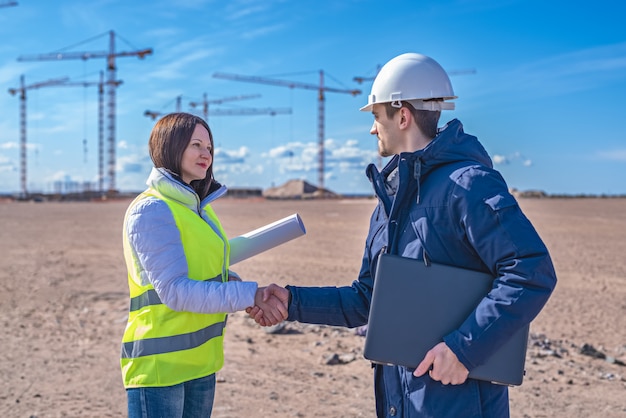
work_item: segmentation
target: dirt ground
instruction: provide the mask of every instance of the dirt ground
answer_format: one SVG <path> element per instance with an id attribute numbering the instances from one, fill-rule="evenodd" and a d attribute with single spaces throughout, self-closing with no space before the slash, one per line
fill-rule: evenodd
<path id="1" fill-rule="evenodd" d="M 120 342 L 127 315 L 127 286 L 121 246 L 121 225 L 128 200 L 87 203 L 0 203 L 0 325 L 0 417 L 125 417 L 126 400 L 119 369 Z M 560 281 L 550 301 L 532 324 L 524 384 L 510 389 L 512 416 L 516 418 L 537 417 L 626 417 L 626 199 L 581 199 L 520 199 L 520 204 L 550 248 Z M 276 333 L 268 333 L 240 312 L 229 316 L 225 346 L 226 365 L 219 373 L 213 417 L 370 417 L 375 416 L 371 366 L 362 356 L 364 338 L 350 329 L 289 323 Z M 299 213 L 308 231 L 304 236 L 232 267 L 245 279 L 284 285 L 346 285 L 356 278 L 374 200 L 268 201 L 257 199 L 222 199 L 214 205 L 227 232 L 233 237 L 294 213 Z"/>

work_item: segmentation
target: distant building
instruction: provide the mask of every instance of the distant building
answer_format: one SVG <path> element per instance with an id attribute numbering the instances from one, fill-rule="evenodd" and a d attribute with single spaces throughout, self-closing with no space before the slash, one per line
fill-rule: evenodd
<path id="1" fill-rule="evenodd" d="M 262 197 L 262 188 L 228 188 L 227 195 L 225 196 L 230 197 L 242 198 L 253 197 Z"/>

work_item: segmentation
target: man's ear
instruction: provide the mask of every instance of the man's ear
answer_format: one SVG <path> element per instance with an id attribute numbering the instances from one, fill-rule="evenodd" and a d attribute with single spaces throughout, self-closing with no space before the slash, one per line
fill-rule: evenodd
<path id="1" fill-rule="evenodd" d="M 411 118 L 411 116 L 409 110 L 405 107 L 401 107 L 399 111 L 400 115 L 400 127 L 402 128 L 406 128 L 410 122 Z"/>

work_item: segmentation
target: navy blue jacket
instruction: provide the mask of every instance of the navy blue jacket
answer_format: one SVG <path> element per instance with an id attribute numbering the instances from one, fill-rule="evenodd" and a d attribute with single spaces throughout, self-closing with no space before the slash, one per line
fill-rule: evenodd
<path id="1" fill-rule="evenodd" d="M 514 332 L 534 319 L 546 303 L 556 284 L 556 275 L 548 250 L 510 192 L 502 176 L 492 168 L 491 160 L 477 138 L 464 132 L 461 123 L 455 119 L 448 123 L 424 150 L 396 155 L 380 173 L 373 164 L 366 169 L 379 202 L 372 215 L 359 277 L 348 287 L 304 287 L 288 286 L 291 296 L 288 320 L 337 326 L 356 327 L 367 323 L 377 257 L 384 247 L 389 253 L 477 270 L 491 273 L 495 278 L 492 289 L 475 310 L 457 330 L 444 337 L 444 341 L 469 371 L 479 365 Z M 463 385 L 444 385 L 431 379 L 428 374 L 416 379 L 406 367 L 375 365 L 376 408 L 378 417 L 509 417 L 508 391 L 505 386 L 469 379 Z M 393 172 L 400 177 L 396 193 L 387 194 L 384 180 Z"/>

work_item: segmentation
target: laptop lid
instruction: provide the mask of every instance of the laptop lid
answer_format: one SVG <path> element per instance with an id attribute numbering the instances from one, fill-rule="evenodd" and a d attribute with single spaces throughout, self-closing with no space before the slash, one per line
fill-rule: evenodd
<path id="1" fill-rule="evenodd" d="M 415 369 L 428 351 L 441 341 L 443 337 L 460 326 L 492 287 L 493 277 L 486 273 L 433 263 L 427 265 L 422 261 L 384 253 L 379 256 L 370 310 L 363 357 L 375 363 L 399 365 Z M 529 324 L 518 331 L 483 364 L 470 371 L 468 377 L 508 385 L 521 385 L 523 378 L 529 328 Z"/>

